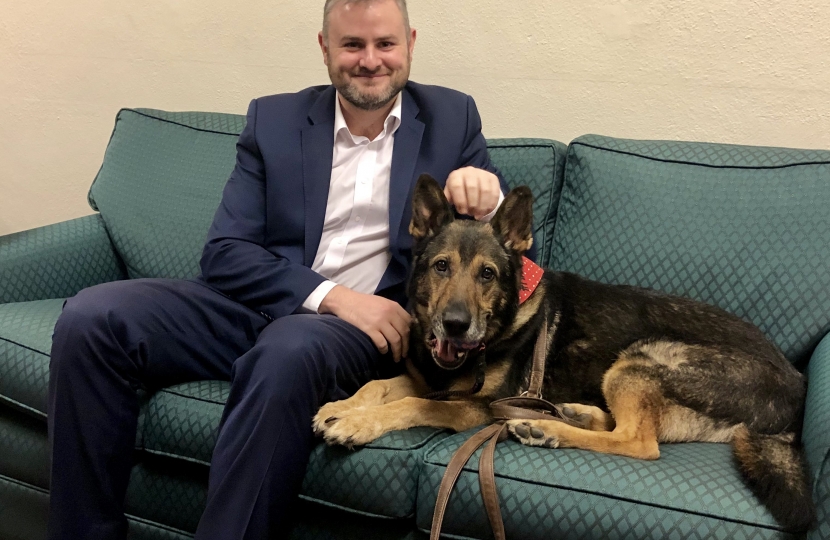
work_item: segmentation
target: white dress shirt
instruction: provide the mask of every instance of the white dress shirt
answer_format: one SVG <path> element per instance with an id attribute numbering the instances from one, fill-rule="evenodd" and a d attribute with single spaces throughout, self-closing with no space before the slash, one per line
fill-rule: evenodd
<path id="1" fill-rule="evenodd" d="M 363 136 L 354 136 L 349 130 L 343 116 L 338 92 L 335 102 L 334 142 L 330 183 L 323 229 L 318 249 L 311 269 L 329 280 L 322 283 L 307 297 L 302 306 L 306 310 L 317 314 L 321 302 L 332 289 L 339 284 L 361 293 L 374 293 L 391 259 L 389 248 L 389 195 L 394 136 L 401 123 L 402 93 L 399 93 L 379 135 L 373 141 Z M 480 219 L 487 222 L 495 214 L 494 210 Z M 501 194 L 499 204 L 504 199 Z"/>

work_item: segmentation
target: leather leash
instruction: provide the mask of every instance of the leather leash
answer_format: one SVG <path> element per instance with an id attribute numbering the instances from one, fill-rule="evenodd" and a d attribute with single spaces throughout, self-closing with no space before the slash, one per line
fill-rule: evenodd
<path id="1" fill-rule="evenodd" d="M 528 390 L 518 396 L 494 401 L 489 406 L 496 422 L 475 433 L 455 452 L 448 464 L 439 489 L 434 512 L 430 536 L 431 540 L 439 540 L 443 520 L 451 492 L 464 466 L 479 447 L 488 442 L 479 459 L 479 479 L 481 494 L 494 536 L 496 540 L 506 540 L 504 526 L 500 510 L 494 474 L 494 455 L 496 444 L 506 439 L 508 435 L 505 419 L 556 419 L 567 421 L 562 412 L 553 404 L 541 398 L 548 341 L 548 324 L 546 316 L 535 346 Z"/>
<path id="2" fill-rule="evenodd" d="M 561 411 L 551 403 L 541 398 L 548 342 L 548 322 L 545 316 L 541 331 L 535 343 L 528 389 L 519 396 L 492 401 L 490 405 L 491 413 L 496 422 L 482 429 L 470 437 L 454 454 L 448 464 L 439 489 L 433 516 L 430 539 L 438 540 L 450 494 L 464 466 L 479 447 L 487 443 L 479 459 L 479 481 L 483 502 L 496 540 L 506 540 L 499 504 L 494 473 L 494 455 L 496 444 L 506 439 L 508 435 L 505 419 L 561 419 L 567 421 Z M 522 282 L 519 294 L 520 304 L 527 300 L 537 287 L 544 274 L 543 269 L 523 256 L 522 261 Z M 446 399 L 452 397 L 465 397 L 479 392 L 484 384 L 486 364 L 483 345 L 476 369 L 475 381 L 471 389 L 459 391 L 440 391 L 427 394 L 428 399 Z"/>

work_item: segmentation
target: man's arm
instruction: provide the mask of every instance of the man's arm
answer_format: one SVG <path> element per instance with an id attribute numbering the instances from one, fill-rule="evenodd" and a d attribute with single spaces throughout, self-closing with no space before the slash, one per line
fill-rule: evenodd
<path id="1" fill-rule="evenodd" d="M 467 132 L 458 167 L 447 179 L 444 192 L 450 204 L 454 205 L 458 213 L 469 215 L 480 221 L 489 222 L 495 214 L 509 189 L 508 185 L 502 174 L 490 159 L 485 139 L 481 131 L 481 120 L 472 96 L 467 96 Z M 536 260 L 536 247 L 532 246 L 526 255 L 532 260 Z"/>
<path id="2" fill-rule="evenodd" d="M 246 126 L 238 139 L 236 165 L 224 189 L 222 200 L 215 214 L 200 261 L 202 277 L 207 283 L 240 302 L 275 319 L 294 312 L 311 293 L 325 278 L 308 268 L 273 254 L 265 248 L 266 207 L 264 162 L 256 141 L 257 100 L 253 100 L 249 106 Z"/>
<path id="3" fill-rule="evenodd" d="M 501 172 L 491 163 L 482 131 L 481 121 L 473 97 L 467 96 L 467 108 L 466 112 L 467 126 L 465 138 L 456 169 L 448 176 L 444 191 L 450 204 L 454 205 L 458 213 L 471 216 L 479 220 L 488 221 L 494 214 L 503 199 L 503 195 L 510 190 Z"/>

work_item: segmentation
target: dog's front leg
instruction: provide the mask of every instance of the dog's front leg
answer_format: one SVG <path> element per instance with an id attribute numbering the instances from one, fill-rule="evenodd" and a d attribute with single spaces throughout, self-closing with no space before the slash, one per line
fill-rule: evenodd
<path id="1" fill-rule="evenodd" d="M 313 431 L 317 434 L 324 433 L 328 425 L 351 409 L 361 409 L 386 404 L 410 396 L 420 395 L 420 391 L 414 379 L 410 376 L 405 374 L 391 379 L 374 380 L 369 382 L 359 389 L 352 397 L 323 405 L 314 418 L 312 424 Z"/>
<path id="2" fill-rule="evenodd" d="M 374 440 L 387 432 L 421 426 L 444 428 L 461 431 L 489 422 L 491 418 L 486 407 L 467 401 L 437 401 L 414 397 L 406 397 L 397 401 L 378 406 L 346 411 L 342 416 L 326 425 L 322 435 L 329 445 L 339 444 L 349 447 L 364 445 Z"/>

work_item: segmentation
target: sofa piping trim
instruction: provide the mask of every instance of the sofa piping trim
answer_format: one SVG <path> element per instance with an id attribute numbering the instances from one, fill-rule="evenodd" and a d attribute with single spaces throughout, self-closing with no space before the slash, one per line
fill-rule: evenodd
<path id="1" fill-rule="evenodd" d="M 165 118 L 162 118 L 130 108 L 124 108 L 119 111 L 119 117 L 122 112 L 130 112 L 144 117 L 190 129 L 196 131 L 225 135 L 229 136 L 238 137 L 241 133 L 237 133 L 200 128 Z"/>
<path id="2" fill-rule="evenodd" d="M 749 166 L 727 165 L 714 165 L 690 161 L 665 159 L 616 149 L 612 149 L 583 142 L 577 141 L 571 143 L 571 146 L 582 146 L 598 150 L 641 158 L 659 162 L 681 164 L 718 169 L 768 170 L 779 169 L 802 166 L 825 165 L 830 165 L 830 161 L 813 161 L 771 166 Z"/>
<path id="3" fill-rule="evenodd" d="M 131 108 L 121 108 L 117 113 L 115 122 L 109 139 L 107 143 L 107 149 L 116 133 L 123 112 L 130 112 L 140 116 L 176 125 L 196 131 L 200 131 L 205 132 L 238 137 L 238 134 L 198 128 L 177 122 L 143 113 Z M 92 195 L 92 190 L 104 166 L 103 160 L 87 193 L 87 201 L 90 207 L 95 211 L 99 211 Z M 108 236 L 109 231 L 107 230 Z"/>
<path id="4" fill-rule="evenodd" d="M 0 401 L 3 401 L 12 404 L 12 405 L 33 413 L 43 418 L 47 418 L 47 414 L 31 406 L 18 401 L 1 394 L 0 395 Z M 48 358 L 49 354 L 16 342 L 7 338 L 0 336 L 0 340 L 20 347 L 42 355 Z"/>

